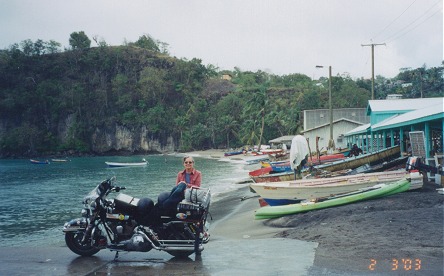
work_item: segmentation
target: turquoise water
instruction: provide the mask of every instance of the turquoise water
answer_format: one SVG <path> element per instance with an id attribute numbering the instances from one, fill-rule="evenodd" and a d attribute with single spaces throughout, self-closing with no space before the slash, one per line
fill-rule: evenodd
<path id="1" fill-rule="evenodd" d="M 31 164 L 28 159 L 0 160 L 0 245 L 5 246 L 36 246 L 44 244 L 64 244 L 62 229 L 63 224 L 70 219 L 79 217 L 82 206 L 82 199 L 87 194 L 103 180 L 113 176 L 117 177 L 117 185 L 126 187 L 123 193 L 136 197 L 150 197 L 155 201 L 159 192 L 170 191 L 175 184 L 175 179 L 178 171 L 183 169 L 182 160 L 182 155 L 146 155 L 126 157 L 119 156 L 70 158 L 71 162 L 61 163 L 53 162 L 47 165 L 39 165 Z M 237 180 L 244 179 L 248 176 L 247 171 L 242 162 L 237 163 L 226 159 L 210 159 L 194 156 L 196 168 L 201 171 L 203 176 L 202 187 L 209 187 L 212 192 L 212 202 L 216 201 L 225 193 L 244 186 L 246 184 L 236 184 Z M 140 162 L 144 158 L 150 163 L 145 167 L 108 168 L 104 162 Z"/>

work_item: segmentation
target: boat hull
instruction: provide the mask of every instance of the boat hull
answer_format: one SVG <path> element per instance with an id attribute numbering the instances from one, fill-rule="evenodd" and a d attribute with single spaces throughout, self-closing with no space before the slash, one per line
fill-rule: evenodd
<path id="1" fill-rule="evenodd" d="M 365 164 L 370 164 L 380 162 L 383 160 L 392 159 L 397 156 L 400 156 L 400 147 L 398 146 L 388 148 L 372 153 L 357 156 L 326 164 L 317 166 L 314 168 L 318 169 L 331 172 L 349 169 L 354 169 L 359 167 Z"/>
<path id="2" fill-rule="evenodd" d="M 348 176 L 341 176 L 329 178 L 308 179 L 280 182 L 256 183 L 250 184 L 250 188 L 262 197 L 270 206 L 274 206 L 293 203 L 303 200 L 311 200 L 349 192 L 378 184 L 391 182 L 409 178 L 411 174 L 403 170 L 397 171 L 383 172 L 363 174 L 359 174 Z"/>
<path id="3" fill-rule="evenodd" d="M 105 164 L 109 167 L 142 167 L 147 165 L 147 162 L 135 163 L 125 163 L 109 162 L 105 162 Z"/>
<path id="4" fill-rule="evenodd" d="M 376 152 L 349 158 L 321 165 L 314 166 L 313 169 L 322 172 L 333 172 L 344 171 L 357 168 L 366 164 L 370 164 L 375 163 L 382 162 L 382 160 L 389 160 L 394 158 L 400 155 L 400 150 L 399 146 L 395 146 L 382 150 Z M 256 176 L 252 177 L 253 181 L 257 183 L 267 182 L 286 181 L 296 180 L 294 172 L 290 171 L 282 173 Z M 301 173 L 309 173 L 304 171 Z"/>
<path id="5" fill-rule="evenodd" d="M 377 185 L 371 188 L 363 189 L 350 194 L 318 202 L 305 202 L 294 204 L 279 206 L 268 206 L 258 209 L 255 214 L 255 219 L 267 219 L 276 218 L 308 211 L 333 207 L 347 204 L 364 200 L 377 198 L 403 192 L 408 190 L 411 182 L 406 179 L 388 184 L 383 184 Z"/>

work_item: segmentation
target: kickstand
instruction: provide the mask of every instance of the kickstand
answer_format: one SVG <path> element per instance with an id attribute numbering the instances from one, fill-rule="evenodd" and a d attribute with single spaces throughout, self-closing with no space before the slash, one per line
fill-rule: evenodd
<path id="1" fill-rule="evenodd" d="M 114 261 L 117 261 L 119 254 L 117 253 L 119 253 L 117 250 L 114 258 Z"/>

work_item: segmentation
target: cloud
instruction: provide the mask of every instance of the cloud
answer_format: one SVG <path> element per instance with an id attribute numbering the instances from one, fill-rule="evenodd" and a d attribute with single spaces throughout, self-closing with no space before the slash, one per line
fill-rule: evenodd
<path id="1" fill-rule="evenodd" d="M 97 35 L 111 45 L 121 45 L 125 41 L 135 41 L 142 35 L 147 34 L 170 45 L 169 53 L 180 58 L 199 58 L 206 64 L 212 64 L 228 70 L 238 67 L 242 70 L 266 70 L 279 75 L 301 73 L 316 78 L 327 75 L 324 71 L 315 69 L 315 64 L 332 65 L 334 74 L 348 72 L 353 77 L 371 77 L 371 49 L 360 44 L 387 42 L 386 46 L 375 46 L 375 73 L 387 77 L 394 77 L 401 67 L 439 66 L 443 59 L 443 28 L 442 1 L 430 0 L 415 1 L 391 0 L 356 1 L 352 0 L 318 0 L 314 1 L 292 0 L 273 1 L 269 0 L 215 0 L 211 1 L 197 0 L 182 1 L 178 0 L 135 0 L 129 1 L 107 0 L 88 1 L 84 0 L 72 1 L 49 0 L 31 1 L 22 0 L 14 1 L 0 0 L 0 24 L 5 27 L 0 30 L 0 49 L 27 39 L 55 40 L 67 47 L 70 33 L 83 30 L 91 38 Z"/>

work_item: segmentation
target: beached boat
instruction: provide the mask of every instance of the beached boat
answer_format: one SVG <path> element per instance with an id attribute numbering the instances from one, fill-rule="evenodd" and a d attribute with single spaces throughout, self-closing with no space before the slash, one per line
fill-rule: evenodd
<path id="1" fill-rule="evenodd" d="M 51 163 L 47 160 L 43 161 L 38 160 L 30 159 L 30 162 L 33 164 L 49 164 Z"/>
<path id="2" fill-rule="evenodd" d="M 412 177 L 410 173 L 403 170 L 363 174 L 358 174 L 347 176 L 341 176 L 329 178 L 305 179 L 281 182 L 254 183 L 250 184 L 250 188 L 263 198 L 270 206 L 274 206 L 288 204 L 296 203 L 302 200 L 310 200 L 338 194 L 345 193 L 382 183 L 392 182 Z"/>
<path id="3" fill-rule="evenodd" d="M 348 169 L 354 169 L 359 167 L 365 164 L 374 164 L 393 159 L 400 156 L 400 146 L 394 146 L 381 150 L 357 156 L 351 157 L 338 161 L 326 164 L 315 166 L 314 168 L 319 170 L 330 171 L 330 172 Z"/>
<path id="4" fill-rule="evenodd" d="M 260 163 L 262 161 L 268 161 L 269 159 L 268 155 L 259 155 L 257 156 L 252 156 L 245 159 L 246 166 L 247 165 L 257 164 Z"/>
<path id="5" fill-rule="evenodd" d="M 308 158 L 308 162 L 312 163 L 314 165 L 322 164 L 328 162 L 332 162 L 341 160 L 345 159 L 345 155 L 342 153 L 338 153 L 336 154 L 332 154 L 317 156 L 313 156 Z"/>
<path id="6" fill-rule="evenodd" d="M 400 155 L 400 150 L 399 146 L 395 146 L 382 150 L 354 157 L 346 158 L 342 160 L 324 164 L 313 166 L 311 174 L 317 175 L 318 174 L 328 172 L 334 172 L 351 170 L 359 167 L 366 164 L 375 164 L 395 158 Z M 266 182 L 287 181 L 296 180 L 294 172 L 290 171 L 282 172 L 282 173 L 261 175 L 257 176 L 252 176 L 253 181 L 257 183 Z M 301 171 L 303 175 L 307 175 L 309 173 L 307 168 Z"/>
<path id="7" fill-rule="evenodd" d="M 149 163 L 144 159 L 142 159 L 142 162 L 129 163 L 115 162 L 106 162 L 104 163 L 110 167 L 140 167 L 145 166 Z"/>
<path id="8" fill-rule="evenodd" d="M 254 170 L 249 172 L 249 176 L 257 176 L 261 175 L 268 174 L 272 171 L 272 167 L 270 166 L 266 167 L 262 167 L 256 170 Z"/>
<path id="9" fill-rule="evenodd" d="M 255 212 L 255 219 L 267 219 L 276 218 L 308 211 L 333 207 L 347 204 L 359 201 L 377 198 L 403 192 L 409 190 L 410 186 L 410 181 L 406 179 L 386 184 L 380 184 L 370 187 L 365 188 L 340 195 L 333 196 L 319 201 L 305 201 L 301 203 L 277 206 L 266 206 L 259 209 Z"/>

